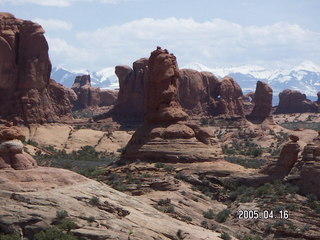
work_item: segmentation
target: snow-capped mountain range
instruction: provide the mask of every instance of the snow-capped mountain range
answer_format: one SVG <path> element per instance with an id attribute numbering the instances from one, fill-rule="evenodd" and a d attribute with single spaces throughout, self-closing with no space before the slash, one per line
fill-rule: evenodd
<path id="1" fill-rule="evenodd" d="M 95 72 L 91 72 L 88 70 L 84 70 L 76 71 L 68 70 L 62 67 L 53 67 L 52 71 L 51 72 L 51 78 L 64 85 L 65 86 L 70 88 L 73 84 L 76 77 L 76 76 L 80 76 L 86 74 L 90 74 L 91 79 L 91 83 L 93 87 L 99 87 L 105 89 L 115 89 L 119 88 L 119 84 L 118 79 L 115 73 L 113 72 L 115 71 L 114 67 L 110 67 L 102 69 L 99 71 Z"/>
<path id="2" fill-rule="evenodd" d="M 309 61 L 305 61 L 299 65 L 289 69 L 277 69 L 271 70 L 260 66 L 252 65 L 246 65 L 234 67 L 216 68 L 210 68 L 199 63 L 190 63 L 181 68 L 187 68 L 199 71 L 207 71 L 211 72 L 220 78 L 227 75 L 233 77 L 243 89 L 244 93 L 255 90 L 256 82 L 260 80 L 270 84 L 274 92 L 274 96 L 278 95 L 282 90 L 287 89 L 299 90 L 300 91 L 308 96 L 316 96 L 320 89 L 320 67 Z M 51 74 L 51 78 L 68 87 L 71 87 L 76 76 L 84 74 L 90 74 L 91 78 L 92 86 L 109 89 L 117 89 L 119 86 L 118 79 L 114 72 L 114 67 L 105 68 L 97 72 L 81 71 L 72 71 L 62 68 L 54 67 Z"/>

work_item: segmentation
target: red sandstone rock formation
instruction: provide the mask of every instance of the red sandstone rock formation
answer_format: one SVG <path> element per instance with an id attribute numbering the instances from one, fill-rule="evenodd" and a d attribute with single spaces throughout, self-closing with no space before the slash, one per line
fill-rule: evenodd
<path id="1" fill-rule="evenodd" d="M 39 24 L 28 21 L 17 19 L 12 15 L 8 13 L 0 13 L 0 100 L 1 104 L 0 111 L 0 118 L 10 120 L 16 123 L 40 123 L 58 121 L 63 117 L 67 118 L 71 118 L 71 106 L 66 94 L 63 94 L 63 88 L 51 82 L 49 78 L 51 69 L 51 65 L 48 54 L 48 45 L 44 35 L 44 31 Z M 50 90 L 53 88 L 62 93 L 59 98 L 50 95 Z"/>
<path id="2" fill-rule="evenodd" d="M 150 56 L 148 65 L 149 71 L 147 86 L 146 117 L 147 123 L 151 123 L 176 122 L 182 120 L 186 120 L 188 116 L 182 109 L 178 100 L 178 94 L 177 83 L 179 76 L 179 70 L 177 65 L 175 55 L 169 54 L 167 50 L 162 50 L 161 48 L 157 48 L 157 50 L 153 51 Z"/>
<path id="3" fill-rule="evenodd" d="M 147 85 L 146 111 L 145 116 L 146 124 L 137 130 L 129 142 L 121 159 L 124 161 L 134 161 L 138 159 L 145 161 L 167 161 L 176 162 L 181 161 L 185 162 L 204 161 L 211 161 L 219 158 L 221 154 L 221 149 L 215 140 L 213 132 L 195 125 L 184 122 L 188 116 L 182 109 L 178 101 L 177 82 L 179 75 L 179 70 L 174 55 L 169 54 L 167 50 L 163 50 L 158 47 L 151 55 L 148 67 L 149 69 L 149 75 Z"/>
<path id="4" fill-rule="evenodd" d="M 230 77 L 226 77 L 219 81 L 211 72 L 200 72 L 189 69 L 183 69 L 179 71 L 180 75 L 179 80 L 179 99 L 184 110 L 191 114 L 203 114 L 216 116 L 219 115 L 223 115 L 226 117 L 244 117 L 243 102 L 243 94 L 239 85 Z"/>
<path id="5" fill-rule="evenodd" d="M 236 81 L 232 77 L 228 77 L 228 76 L 223 78 L 218 86 L 217 97 L 211 100 L 209 113 L 212 115 L 223 115 L 229 118 L 240 117 L 244 117 L 243 102 L 243 95 L 242 90 Z"/>
<path id="6" fill-rule="evenodd" d="M 0 169 L 12 169 L 21 170 L 33 168 L 37 168 L 37 162 L 28 154 L 23 151 L 23 145 L 21 141 L 24 136 L 19 128 L 10 126 L 0 127 Z"/>
<path id="7" fill-rule="evenodd" d="M 258 81 L 256 86 L 256 90 L 253 98 L 254 100 L 254 106 L 253 110 L 249 116 L 246 117 L 250 120 L 253 121 L 263 122 L 265 119 L 271 115 L 272 105 L 272 96 L 273 92 L 271 87 L 267 84 L 263 82 L 259 81 Z"/>
<path id="8" fill-rule="evenodd" d="M 275 112 L 276 113 L 296 113 L 313 112 L 317 112 L 318 110 L 317 106 L 311 101 L 307 99 L 305 94 L 303 94 L 299 91 L 286 89 L 279 94 L 279 104 Z"/>
<path id="9" fill-rule="evenodd" d="M 238 84 L 230 77 L 225 78 L 221 81 L 216 78 L 212 73 L 206 72 L 200 72 L 189 69 L 183 69 L 175 73 L 174 77 L 178 90 L 178 99 L 175 101 L 180 103 L 184 111 L 192 115 L 223 115 L 227 117 L 244 117 L 242 91 Z M 133 69 L 128 66 L 116 66 L 116 73 L 119 79 L 120 89 L 117 102 L 112 112 L 112 115 L 122 119 L 131 119 L 142 120 L 146 107 L 146 92 L 148 71 L 148 58 L 142 58 L 133 63 Z M 172 69 L 169 71 L 175 71 Z"/>
<path id="10" fill-rule="evenodd" d="M 218 86 L 220 82 L 212 73 L 206 72 L 199 72 L 194 70 L 188 69 L 183 69 L 179 71 L 180 78 L 179 76 L 179 100 L 184 110 L 191 114 L 207 114 L 210 101 L 211 98 L 219 95 L 217 92 Z"/>
<path id="11" fill-rule="evenodd" d="M 298 158 L 298 154 L 300 151 L 300 147 L 298 143 L 299 137 L 294 135 L 290 135 L 289 137 L 291 141 L 285 144 L 282 149 L 279 157 L 278 160 L 275 165 L 271 165 L 261 170 L 261 173 L 267 174 L 275 177 L 276 178 L 282 178 L 288 175 L 296 162 L 297 162 Z"/>
<path id="12" fill-rule="evenodd" d="M 298 163 L 295 167 L 296 173 L 293 174 L 290 179 L 292 181 L 299 186 L 301 193 L 306 194 L 315 194 L 320 199 L 320 131 L 319 135 L 310 143 L 305 146 L 302 153 L 302 160 L 298 162 Z"/>
<path id="13" fill-rule="evenodd" d="M 112 114 L 118 118 L 125 120 L 133 119 L 134 120 L 143 120 L 145 109 L 146 87 L 147 78 L 148 74 L 148 58 L 141 58 L 133 63 L 133 68 L 126 66 L 116 66 L 115 71 L 116 75 L 118 76 L 120 88 L 116 105 L 114 107 Z"/>
<path id="14" fill-rule="evenodd" d="M 61 84 L 54 81 L 54 80 L 50 79 L 49 84 L 47 88 L 48 93 L 51 99 L 54 103 L 59 103 L 57 104 L 52 104 L 52 107 L 55 113 L 59 116 L 66 116 L 70 114 L 72 107 L 72 103 L 76 101 L 77 100 L 77 96 L 73 90 L 66 87 Z"/>
<path id="15" fill-rule="evenodd" d="M 91 87 L 91 82 L 90 75 L 83 75 L 81 76 L 77 76 L 72 87 L 72 89 L 75 93 L 77 97 L 76 101 L 72 102 L 74 103 L 74 109 L 79 110 L 77 109 L 82 109 L 86 108 L 90 106 L 107 106 L 114 105 L 116 101 L 117 97 L 117 93 L 116 91 L 106 90 L 102 90 L 98 88 Z"/>

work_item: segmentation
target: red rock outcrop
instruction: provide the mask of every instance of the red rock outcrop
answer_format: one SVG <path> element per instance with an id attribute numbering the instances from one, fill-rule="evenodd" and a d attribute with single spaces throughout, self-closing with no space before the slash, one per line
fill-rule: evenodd
<path id="1" fill-rule="evenodd" d="M 279 104 L 275 112 L 276 113 L 296 113 L 313 112 L 317 112 L 318 110 L 317 106 L 313 102 L 306 98 L 306 95 L 297 90 L 292 90 L 286 89 L 279 94 Z"/>
<path id="2" fill-rule="evenodd" d="M 240 117 L 244 116 L 243 107 L 242 91 L 238 84 L 231 78 L 226 78 L 221 81 L 216 78 L 211 72 L 200 72 L 189 69 L 181 69 L 175 78 L 178 91 L 178 99 L 175 101 L 180 103 L 184 111 L 192 115 L 223 115 L 227 117 Z M 146 81 L 149 71 L 147 58 L 142 58 L 133 63 L 133 70 L 128 66 L 116 66 L 116 73 L 119 79 L 120 89 L 117 102 L 113 110 L 112 115 L 125 119 L 131 119 L 142 120 L 146 107 Z"/>
<path id="3" fill-rule="evenodd" d="M 184 110 L 191 114 L 207 114 L 210 101 L 211 97 L 217 96 L 218 94 L 216 90 L 220 82 L 212 73 L 206 72 L 200 72 L 190 69 L 181 69 L 179 72 L 180 77 L 179 78 L 179 100 Z"/>
<path id="4" fill-rule="evenodd" d="M 179 100 L 184 110 L 191 114 L 201 114 L 217 116 L 218 115 L 223 115 L 228 118 L 240 117 L 244 117 L 243 102 L 243 94 L 241 88 L 232 77 L 226 77 L 219 81 L 211 72 L 200 72 L 189 69 L 183 69 L 179 71 L 180 76 L 179 79 Z"/>
<path id="5" fill-rule="evenodd" d="M 60 116 L 65 116 L 69 115 L 72 109 L 72 103 L 76 101 L 77 100 L 77 96 L 73 90 L 66 87 L 61 84 L 56 82 L 55 80 L 50 79 L 48 87 L 48 93 L 51 99 L 54 103 L 60 103 L 58 104 L 52 104 L 52 107 L 55 113 Z"/>
<path id="6" fill-rule="evenodd" d="M 320 131 L 319 135 L 310 143 L 305 146 L 302 153 L 302 159 L 298 166 L 299 170 L 298 175 L 298 180 L 296 183 L 299 187 L 301 192 L 304 194 L 315 194 L 320 199 Z"/>
<path id="7" fill-rule="evenodd" d="M 21 141 L 24 136 L 19 128 L 11 126 L 0 127 L 0 169 L 10 169 L 21 170 L 35 168 L 37 167 L 37 162 L 28 154 L 23 151 L 23 145 Z"/>
<path id="8" fill-rule="evenodd" d="M 117 102 L 112 111 L 112 115 L 119 119 L 126 120 L 137 120 L 142 121 L 144 116 L 145 108 L 146 89 L 146 85 L 148 73 L 148 58 L 141 58 L 133 63 L 133 68 L 126 66 L 116 66 L 115 72 L 119 80 L 119 84 L 120 88 L 118 96 Z"/>
<path id="9" fill-rule="evenodd" d="M 232 77 L 227 76 L 222 78 L 217 90 L 216 90 L 218 95 L 215 98 L 211 99 L 210 106 L 209 114 L 214 115 L 223 115 L 228 118 L 236 118 L 244 116 L 243 101 L 243 95 L 241 87 L 239 85 Z"/>
<path id="10" fill-rule="evenodd" d="M 177 65 L 175 56 L 170 54 L 165 50 L 159 48 L 152 52 L 150 57 L 148 66 L 149 68 L 149 75 L 147 85 L 146 118 L 147 123 L 152 123 L 175 122 L 182 120 L 186 120 L 188 116 L 182 109 L 178 100 L 178 91 L 177 86 L 179 75 L 179 70 Z"/>
<path id="11" fill-rule="evenodd" d="M 12 15 L 8 13 L 0 13 L 0 100 L 1 104 L 0 111 L 0 118 L 6 119 L 18 123 L 40 123 L 57 121 L 63 118 L 71 118 L 71 106 L 66 95 L 59 98 L 50 95 L 49 87 L 51 83 L 49 78 L 51 69 L 51 65 L 48 54 L 48 45 L 44 35 L 44 31 L 41 26 L 33 22 L 17 19 Z M 61 87 L 55 86 L 56 89 Z"/>
<path id="12" fill-rule="evenodd" d="M 300 151 L 300 147 L 298 143 L 299 137 L 294 135 L 290 135 L 289 137 L 291 141 L 290 141 L 284 145 L 281 151 L 280 155 L 276 164 L 272 165 L 270 165 L 261 170 L 261 173 L 267 174 L 276 178 L 283 178 L 288 175 L 297 161 L 298 159 L 298 154 Z"/>
<path id="13" fill-rule="evenodd" d="M 262 122 L 267 118 L 271 116 L 272 106 L 272 99 L 273 91 L 271 87 L 267 84 L 261 81 L 258 81 L 256 87 L 255 93 L 253 98 L 251 99 L 254 99 L 254 107 L 250 115 L 247 116 L 248 119 L 254 122 Z"/>
<path id="14" fill-rule="evenodd" d="M 116 101 L 117 97 L 117 93 L 116 91 L 108 90 L 102 90 L 98 88 L 91 87 L 91 80 L 90 75 L 83 75 L 81 76 L 77 76 L 72 87 L 72 89 L 75 93 L 77 97 L 77 99 L 73 102 L 75 110 L 86 108 L 90 106 L 107 106 L 114 105 Z"/>
<path id="15" fill-rule="evenodd" d="M 146 124 L 136 131 L 126 147 L 125 152 L 120 159 L 123 161 L 134 161 L 139 159 L 143 161 L 165 161 L 178 162 L 211 161 L 219 158 L 222 150 L 215 140 L 213 132 L 207 129 L 202 128 L 197 125 L 185 122 L 188 116 L 182 109 L 178 101 L 177 83 L 179 75 L 179 70 L 177 65 L 175 56 L 158 47 L 151 55 L 148 67 L 149 71 L 147 83 L 147 88 L 146 109 L 145 118 Z"/>

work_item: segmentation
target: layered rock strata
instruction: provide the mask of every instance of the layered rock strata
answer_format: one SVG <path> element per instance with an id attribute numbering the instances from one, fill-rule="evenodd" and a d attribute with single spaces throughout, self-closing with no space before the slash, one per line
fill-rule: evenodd
<path id="1" fill-rule="evenodd" d="M 149 70 L 147 85 L 147 91 L 145 121 L 147 123 L 136 131 L 126 147 L 125 152 L 122 156 L 122 161 L 134 161 L 139 159 L 143 161 L 180 162 L 208 161 L 220 158 L 221 149 L 214 137 L 214 133 L 207 129 L 202 128 L 194 124 L 190 124 L 185 121 L 189 116 L 182 110 L 178 100 L 177 85 L 179 77 L 179 70 L 177 65 L 175 56 L 158 47 L 151 55 L 148 66 Z"/>
<path id="2" fill-rule="evenodd" d="M 0 118 L 23 124 L 53 122 L 71 118 L 71 104 L 66 93 L 64 93 L 64 88 L 50 81 L 50 77 L 51 65 L 48 54 L 48 45 L 44 35 L 44 31 L 41 26 L 35 23 L 15 18 L 12 14 L 6 13 L 0 13 L 0 100 L 1 104 L 0 111 Z M 61 96 L 58 98 L 50 94 L 53 88 L 61 92 Z"/>
<path id="3" fill-rule="evenodd" d="M 24 137 L 22 133 L 19 128 L 11 126 L 0 127 L 0 169 L 9 169 L 22 170 L 29 169 L 37 167 L 37 162 L 33 158 L 33 157 L 26 153 L 23 149 L 23 145 L 21 141 Z"/>

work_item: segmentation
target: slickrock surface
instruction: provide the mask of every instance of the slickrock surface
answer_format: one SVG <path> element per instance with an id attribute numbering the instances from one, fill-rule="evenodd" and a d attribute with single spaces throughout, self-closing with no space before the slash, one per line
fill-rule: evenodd
<path id="1" fill-rule="evenodd" d="M 147 89 L 147 93 L 146 112 L 145 116 L 146 124 L 137 130 L 129 142 L 122 157 L 123 161 L 134 161 L 139 159 L 145 161 L 163 161 L 180 162 L 209 161 L 217 159 L 221 156 L 221 149 L 214 137 L 214 133 L 207 129 L 201 128 L 195 124 L 189 124 L 183 121 L 187 119 L 188 115 L 183 111 L 178 101 L 177 84 L 179 76 L 179 70 L 177 65 L 175 56 L 158 47 L 157 50 L 153 51 L 149 60 L 149 71 Z"/>
<path id="2" fill-rule="evenodd" d="M 51 168 L 40 168 L 22 171 L 6 170 L 0 170 L 0 232 L 10 233 L 14 232 L 19 233 L 23 233 L 24 237 L 31 239 L 34 234 L 42 229 L 48 228 L 56 219 L 56 211 L 66 210 L 70 218 L 78 225 L 77 229 L 71 231 L 81 239 L 112 239 L 127 240 L 129 235 L 131 240 L 152 239 L 161 239 L 166 240 L 175 239 L 177 233 L 179 229 L 191 239 L 199 240 L 202 239 L 219 239 L 220 234 L 215 232 L 174 219 L 159 211 L 143 201 L 115 190 L 102 183 L 90 180 L 73 172 L 67 170 Z M 94 196 L 100 200 L 95 206 L 89 202 Z M 94 220 L 91 224 L 86 219 L 93 216 Z"/>
<path id="3" fill-rule="evenodd" d="M 1 104 L 0 111 L 0 118 L 24 124 L 33 123 L 37 123 L 52 122 L 67 119 L 71 119 L 71 104 L 67 93 L 62 86 L 50 80 L 51 65 L 48 54 L 48 45 L 44 35 L 44 31 L 41 26 L 35 23 L 15 18 L 12 14 L 6 13 L 0 13 L 0 88 L 0 100 Z M 58 97 L 54 95 L 57 91 L 61 95 Z"/>
<path id="4" fill-rule="evenodd" d="M 124 131 L 114 131 L 109 134 L 105 132 L 91 129 L 74 129 L 71 125 L 55 124 L 45 124 L 43 125 L 30 125 L 29 128 L 25 127 L 21 127 L 23 133 L 26 137 L 26 140 L 30 140 L 37 143 L 39 145 L 34 151 L 32 146 L 28 145 L 28 149 L 30 153 L 34 153 L 35 150 L 40 150 L 44 147 L 51 146 L 58 150 L 64 150 L 68 153 L 79 150 L 83 147 L 88 146 L 93 146 L 98 151 L 103 151 L 112 152 L 116 154 L 120 154 L 119 149 L 123 149 L 133 135 Z"/>
<path id="5" fill-rule="evenodd" d="M 10 169 L 21 170 L 33 168 L 37 168 L 37 162 L 27 153 L 23 149 L 23 145 L 21 141 L 24 137 L 23 134 L 19 128 L 11 126 L 0 127 L 0 169 Z"/>

